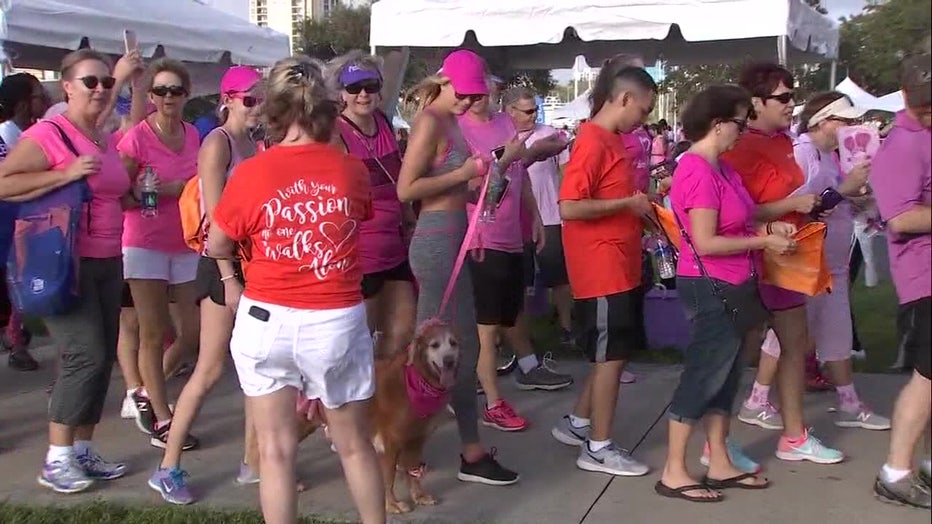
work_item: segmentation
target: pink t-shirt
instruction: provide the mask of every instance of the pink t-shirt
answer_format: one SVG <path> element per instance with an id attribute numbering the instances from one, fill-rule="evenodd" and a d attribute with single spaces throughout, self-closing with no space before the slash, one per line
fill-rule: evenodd
<path id="1" fill-rule="evenodd" d="M 539 211 L 543 226 L 558 225 L 562 223 L 559 212 L 558 197 L 560 181 L 559 164 L 562 154 L 543 161 L 537 162 L 527 167 L 529 178 Z M 556 129 L 546 125 L 537 125 L 526 142 L 528 147 L 540 140 L 557 134 Z"/>
<path id="2" fill-rule="evenodd" d="M 86 177 L 92 194 L 92 199 L 85 209 L 81 220 L 77 244 L 79 256 L 87 258 L 107 258 L 121 256 L 121 238 L 123 226 L 121 198 L 130 190 L 130 183 L 114 143 L 109 137 L 102 150 L 95 145 L 63 115 L 56 115 L 50 119 L 62 128 L 80 154 L 97 156 L 102 161 L 99 173 Z M 49 123 L 41 121 L 23 132 L 22 138 L 29 138 L 39 145 L 49 163 L 49 170 L 66 170 L 75 160 L 75 156 L 63 142 L 57 129 Z"/>
<path id="3" fill-rule="evenodd" d="M 750 237 L 755 235 L 752 224 L 755 205 L 737 173 L 725 163 L 720 163 L 721 172 L 716 171 L 704 158 L 692 153 L 685 153 L 675 169 L 673 183 L 670 195 L 674 212 L 691 236 L 691 225 L 688 214 L 691 209 L 709 209 L 718 211 L 717 236 Z M 752 256 L 747 253 L 719 256 L 703 256 L 702 262 L 709 276 L 732 284 L 739 284 L 750 278 Z M 701 273 L 691 250 L 684 239 L 680 247 L 677 275 L 687 277 L 700 277 Z"/>
<path id="4" fill-rule="evenodd" d="M 134 159 L 139 167 L 140 173 L 147 167 L 152 167 L 162 184 L 179 181 L 185 181 L 196 175 L 199 146 L 199 136 L 196 128 L 187 123 L 183 123 L 185 138 L 184 147 L 180 153 L 170 150 L 158 137 L 148 122 L 144 120 L 126 132 L 118 147 L 119 152 Z M 140 208 L 125 211 L 124 219 L 123 246 L 149 249 L 167 253 L 187 253 L 189 249 L 183 239 L 179 207 L 177 198 L 159 194 L 157 217 L 142 217 Z M 132 174 L 132 180 L 136 179 L 139 174 Z"/>
<path id="5" fill-rule="evenodd" d="M 349 154 L 362 160 L 368 169 L 372 192 L 372 218 L 361 223 L 358 251 L 359 260 L 364 274 L 370 274 L 395 268 L 404 262 L 407 257 L 402 230 L 403 215 L 401 203 L 398 198 L 396 185 L 401 165 L 401 158 L 394 133 L 386 117 L 378 113 L 375 117 L 378 132 L 373 136 L 367 136 L 350 121 L 342 117 L 338 119 L 338 129 Z"/>
<path id="6" fill-rule="evenodd" d="M 624 133 L 620 135 L 626 150 L 631 158 L 635 159 L 634 170 L 635 168 L 635 184 L 637 189 L 642 192 L 647 192 L 649 188 L 650 159 L 651 139 L 649 133 L 640 127 L 629 133 Z"/>
<path id="7" fill-rule="evenodd" d="M 528 173 L 519 160 L 506 169 L 505 176 L 511 180 L 501 202 L 495 213 L 495 220 L 491 222 L 480 222 L 477 235 L 473 239 L 470 245 L 470 250 L 481 246 L 482 248 L 513 253 L 523 252 L 523 241 L 520 220 L 522 201 L 521 194 Z M 517 134 L 512 119 L 503 113 L 493 113 L 489 122 L 480 122 L 468 113 L 458 118 L 463 135 L 473 152 L 489 155 L 492 150 L 505 144 Z M 476 206 L 467 204 L 467 211 L 471 214 Z"/>

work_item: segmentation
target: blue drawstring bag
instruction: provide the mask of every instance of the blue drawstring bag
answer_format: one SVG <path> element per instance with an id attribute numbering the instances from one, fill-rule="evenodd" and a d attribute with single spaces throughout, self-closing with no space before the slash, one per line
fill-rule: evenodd
<path id="1" fill-rule="evenodd" d="M 82 212 L 91 195 L 87 181 L 83 179 L 68 184 L 30 201 L 20 203 L 14 223 L 14 230 L 7 263 L 7 280 L 11 302 L 24 315 L 43 317 L 63 314 L 74 308 L 80 296 L 78 273 L 80 261 L 76 244 Z M 66 147 L 77 159 L 80 155 L 72 142 L 57 123 L 45 121 L 57 129 Z M 90 227 L 90 213 L 88 209 L 88 227 Z"/>

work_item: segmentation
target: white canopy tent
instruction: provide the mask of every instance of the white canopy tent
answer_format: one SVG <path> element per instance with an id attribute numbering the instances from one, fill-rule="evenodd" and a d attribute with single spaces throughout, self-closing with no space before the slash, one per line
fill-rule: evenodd
<path id="1" fill-rule="evenodd" d="M 479 50 L 491 62 L 518 69 L 550 69 L 571 66 L 578 55 L 585 56 L 590 65 L 620 53 L 638 54 L 648 63 L 660 58 L 671 64 L 710 63 L 737 61 L 748 57 L 798 61 L 831 60 L 837 55 L 839 33 L 837 24 L 816 12 L 802 0 L 564 0 L 557 2 L 534 0 L 382 0 L 372 5 L 370 45 L 375 49 L 408 47 L 419 56 L 439 56 L 452 48 L 467 47 Z"/>
<path id="2" fill-rule="evenodd" d="M 290 54 L 288 36 L 259 26 L 193 0 L 6 0 L 1 3 L 10 5 L 3 13 L 3 22 L 0 34 L 7 57 L 17 67 L 56 70 L 65 53 L 83 47 L 89 47 L 113 55 L 122 55 L 124 51 L 123 29 L 136 31 L 141 53 L 147 58 L 163 55 L 186 62 L 191 71 L 197 93 L 204 94 L 217 91 L 221 74 L 231 64 L 267 66 Z"/>
<path id="3" fill-rule="evenodd" d="M 552 119 L 565 119 L 577 121 L 589 118 L 591 109 L 589 98 L 590 90 L 587 90 L 570 102 L 552 111 L 550 117 Z"/>
<path id="4" fill-rule="evenodd" d="M 871 110 L 894 112 L 904 109 L 905 103 L 902 96 L 902 92 L 899 91 L 885 95 L 881 97 L 875 97 L 864 90 L 853 81 L 850 77 L 846 77 L 843 81 L 836 86 L 835 90 L 844 94 L 851 98 L 853 103 L 858 106 Z"/>
<path id="5" fill-rule="evenodd" d="M 897 112 L 905 109 L 905 102 L 902 91 L 897 91 L 880 97 L 877 100 L 877 105 L 876 109 L 891 112 Z"/>

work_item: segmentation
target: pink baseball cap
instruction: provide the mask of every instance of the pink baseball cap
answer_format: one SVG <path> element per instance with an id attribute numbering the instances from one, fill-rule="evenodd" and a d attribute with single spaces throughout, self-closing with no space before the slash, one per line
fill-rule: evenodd
<path id="1" fill-rule="evenodd" d="M 490 93 L 486 80 L 486 66 L 484 60 L 475 53 L 468 50 L 457 50 L 448 55 L 443 61 L 441 73 L 449 79 L 456 92 L 461 95 L 486 95 Z"/>
<path id="2" fill-rule="evenodd" d="M 262 76 L 258 71 L 253 68 L 245 66 L 233 66 L 228 69 L 222 78 L 220 86 L 220 94 L 248 92 L 261 80 Z"/>

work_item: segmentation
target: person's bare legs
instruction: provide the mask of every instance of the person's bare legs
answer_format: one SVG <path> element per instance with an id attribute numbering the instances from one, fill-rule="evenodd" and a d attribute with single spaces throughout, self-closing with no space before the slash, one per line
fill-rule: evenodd
<path id="1" fill-rule="evenodd" d="M 890 468 L 898 470 L 912 470 L 914 453 L 922 434 L 929 431 L 931 404 L 929 399 L 932 394 L 932 382 L 918 373 L 914 371 L 910 380 L 901 391 L 896 401 L 893 413 L 889 452 L 886 464 Z"/>
<path id="2" fill-rule="evenodd" d="M 363 524 L 382 524 L 386 523 L 385 492 L 379 459 L 373 446 L 368 418 L 368 401 L 348 403 L 336 409 L 325 409 L 328 423 L 335 446 L 340 457 L 347 483 Z"/>
<path id="3" fill-rule="evenodd" d="M 499 326 L 478 324 L 477 325 L 480 347 L 477 365 L 477 375 L 484 392 L 488 406 L 494 405 L 500 398 L 500 393 L 497 384 L 497 341 L 500 330 Z"/>
<path id="4" fill-rule="evenodd" d="M 616 410 L 620 385 L 620 378 L 627 361 L 615 361 L 595 363 L 591 372 L 591 384 L 587 384 L 587 391 L 591 387 L 590 401 L 591 405 L 591 426 L 590 441 L 603 441 L 610 440 L 614 416 Z"/>
<path id="5" fill-rule="evenodd" d="M 256 429 L 252 414 L 252 405 L 249 401 L 249 397 L 245 397 L 244 408 L 244 454 L 242 463 L 250 468 L 257 477 L 259 475 L 261 465 L 257 457 L 251 455 L 251 451 L 257 449 L 257 442 Z"/>
<path id="6" fill-rule="evenodd" d="M 189 314 L 189 309 L 173 301 L 171 288 L 170 286 L 169 293 L 170 297 L 169 310 L 171 321 L 169 327 L 166 331 L 166 339 L 170 339 L 172 342 L 165 350 L 163 358 L 163 370 L 167 378 L 170 377 L 176 373 L 182 366 L 187 358 L 191 358 L 191 355 L 182 353 L 184 347 L 175 343 L 177 340 L 182 329 L 182 319 L 184 315 Z"/>
<path id="7" fill-rule="evenodd" d="M 169 286 L 169 295 L 174 301 L 169 304 L 169 309 L 171 321 L 169 327 L 175 329 L 175 337 L 173 342 L 165 351 L 163 362 L 163 371 L 172 372 L 178 369 L 184 359 L 194 354 L 198 347 L 200 326 L 200 317 L 196 303 L 197 293 L 196 282 L 193 281 Z"/>
<path id="8" fill-rule="evenodd" d="M 805 389 L 805 359 L 810 343 L 808 331 L 806 307 L 798 307 L 792 309 L 773 313 L 773 328 L 781 345 L 781 351 L 777 381 L 779 389 L 780 406 L 784 427 L 784 437 L 797 438 L 805 434 L 806 428 L 803 417 L 803 397 Z"/>
<path id="9" fill-rule="evenodd" d="M 382 332 L 380 342 L 379 354 L 389 356 L 405 350 L 412 341 L 415 329 L 416 315 L 416 303 L 413 283 L 408 281 L 386 281 L 378 298 L 379 304 L 379 321 L 378 330 Z"/>
<path id="10" fill-rule="evenodd" d="M 505 328 L 504 333 L 505 338 L 518 359 L 534 354 L 534 350 L 531 341 L 529 326 L 528 324 L 529 320 L 526 312 L 522 311 L 518 316 L 513 327 Z"/>
<path id="11" fill-rule="evenodd" d="M 235 314 L 231 309 L 214 303 L 209 297 L 201 301 L 200 314 L 201 319 L 200 344 L 200 351 L 194 371 L 181 392 L 173 415 L 172 426 L 164 456 L 161 463 L 162 468 L 179 467 L 183 446 L 191 426 L 201 407 L 207 394 L 214 387 L 221 377 L 229 350 L 233 324 Z"/>
<path id="12" fill-rule="evenodd" d="M 744 474 L 745 472 L 736 468 L 729 457 L 726 443 L 730 428 L 730 415 L 718 413 L 708 413 L 704 419 L 704 424 L 710 450 L 710 461 L 707 477 L 716 480 L 727 480 Z M 755 476 L 740 482 L 746 485 L 763 485 L 768 483 L 767 479 Z"/>
<path id="13" fill-rule="evenodd" d="M 586 379 L 582 390 L 579 396 L 572 412 L 572 415 L 584 419 L 590 419 L 592 412 L 592 401 L 595 376 L 595 369 L 591 370 Z"/>
<path id="14" fill-rule="evenodd" d="M 120 316 L 120 327 L 117 350 L 118 361 L 127 391 L 137 389 L 143 385 L 139 370 L 138 361 L 139 339 L 139 326 L 137 316 L 134 308 L 122 308 Z"/>
<path id="15" fill-rule="evenodd" d="M 572 330 L 571 315 L 573 301 L 569 285 L 563 285 L 552 288 L 551 293 L 551 300 L 557 312 L 559 325 L 564 330 L 568 332 Z"/>
<path id="16" fill-rule="evenodd" d="M 140 373 L 157 421 L 161 422 L 170 420 L 172 416 L 168 405 L 163 366 L 163 352 L 165 330 L 170 326 L 168 283 L 162 280 L 134 280 L 128 280 L 131 290 L 139 324 L 139 334 L 140 342 L 138 360 Z"/>
<path id="17" fill-rule="evenodd" d="M 661 483 L 668 488 L 676 489 L 686 486 L 701 484 L 690 475 L 686 463 L 686 456 L 689 438 L 693 429 L 693 425 L 682 422 L 670 420 L 668 424 L 668 446 L 666 462 L 661 477 Z M 720 496 L 719 492 L 708 489 L 697 489 L 684 492 L 686 496 L 693 497 L 716 498 Z"/>
<path id="18" fill-rule="evenodd" d="M 267 524 L 295 524 L 297 515 L 297 496 L 295 488 L 296 482 L 297 420 L 295 414 L 297 391 L 291 387 L 285 387 L 273 393 L 256 397 L 248 397 L 246 401 L 250 403 L 256 430 L 262 475 L 262 480 L 259 484 L 260 499 L 263 516 Z"/>

